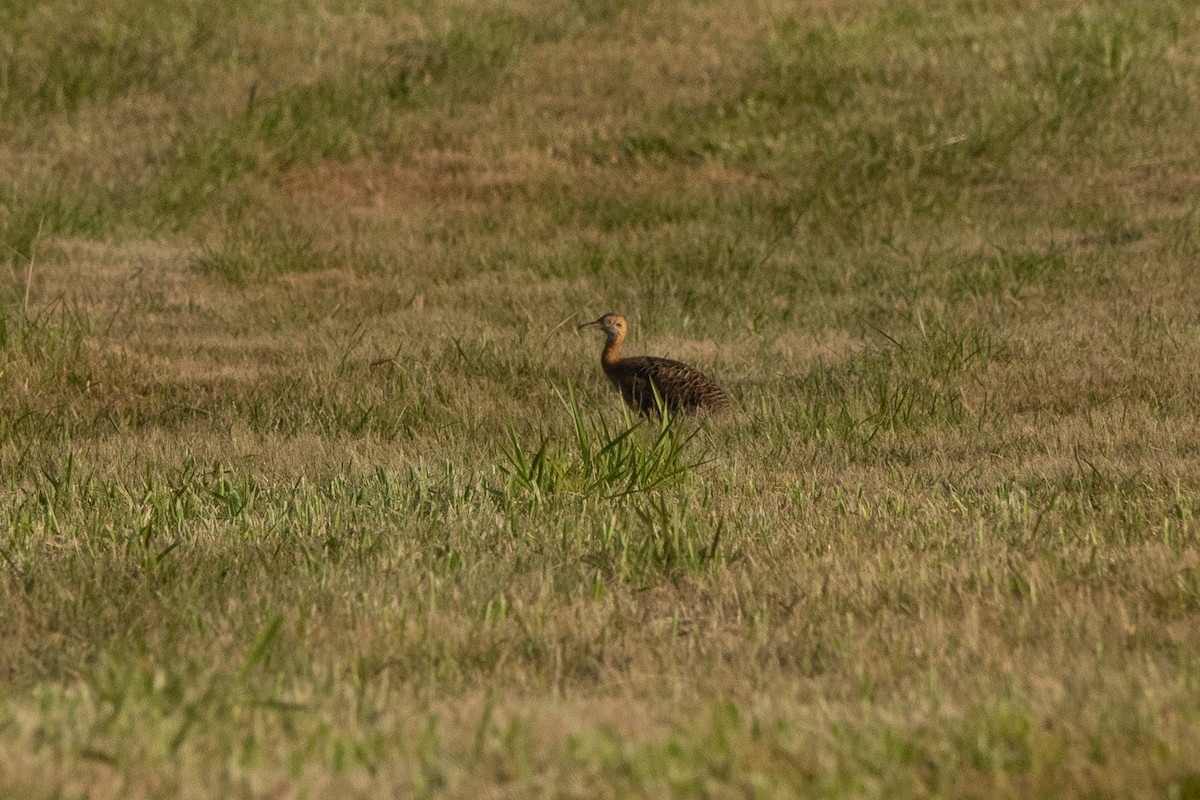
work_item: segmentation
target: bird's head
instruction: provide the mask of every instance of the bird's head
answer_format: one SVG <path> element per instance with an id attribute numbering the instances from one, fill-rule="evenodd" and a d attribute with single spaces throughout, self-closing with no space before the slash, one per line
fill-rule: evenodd
<path id="1" fill-rule="evenodd" d="M 613 340 L 623 338 L 627 330 L 627 323 L 624 317 L 618 314 L 609 312 L 595 321 L 579 326 L 579 329 L 592 328 L 598 329 L 605 333 L 609 340 Z"/>

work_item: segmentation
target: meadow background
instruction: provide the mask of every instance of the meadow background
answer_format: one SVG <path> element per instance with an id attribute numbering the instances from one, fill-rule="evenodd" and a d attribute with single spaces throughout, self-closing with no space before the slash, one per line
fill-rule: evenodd
<path id="1" fill-rule="evenodd" d="M 0 5 L 0 796 L 17 798 L 298 797 L 1200 797 L 1200 9 L 1192 2 L 522 0 L 394 3 L 381 0 L 5 0 Z M 573 327 L 612 309 L 630 317 L 629 352 L 680 357 L 723 381 L 740 406 L 733 418 L 659 428 L 626 417 L 598 368 L 599 339 Z"/>

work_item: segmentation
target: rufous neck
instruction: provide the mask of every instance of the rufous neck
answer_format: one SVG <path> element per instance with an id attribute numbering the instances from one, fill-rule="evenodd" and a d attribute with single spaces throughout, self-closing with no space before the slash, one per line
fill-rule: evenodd
<path id="1" fill-rule="evenodd" d="M 614 365 L 619 359 L 619 350 L 624 338 L 623 332 L 619 332 L 608 336 L 603 350 L 601 356 L 602 365 L 609 366 Z"/>

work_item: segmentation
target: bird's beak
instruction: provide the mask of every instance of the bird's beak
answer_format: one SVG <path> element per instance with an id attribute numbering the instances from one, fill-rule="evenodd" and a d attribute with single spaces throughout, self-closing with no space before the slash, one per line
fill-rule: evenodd
<path id="1" fill-rule="evenodd" d="M 576 329 L 579 330 L 590 328 L 600 328 L 601 318 L 595 321 L 583 324 Z"/>

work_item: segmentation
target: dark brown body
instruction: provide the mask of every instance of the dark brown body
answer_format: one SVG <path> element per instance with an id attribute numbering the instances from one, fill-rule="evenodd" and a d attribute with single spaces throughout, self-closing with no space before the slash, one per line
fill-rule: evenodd
<path id="1" fill-rule="evenodd" d="M 645 356 L 620 358 L 619 350 L 627 331 L 627 322 L 618 314 L 607 314 L 598 320 L 581 327 L 595 327 L 605 332 L 607 339 L 601 355 L 601 363 L 606 375 L 630 407 L 647 416 L 658 416 L 655 389 L 669 413 L 694 413 L 702 411 L 726 411 L 732 406 L 729 396 L 719 385 L 699 371 L 683 363 L 669 359 Z"/>

